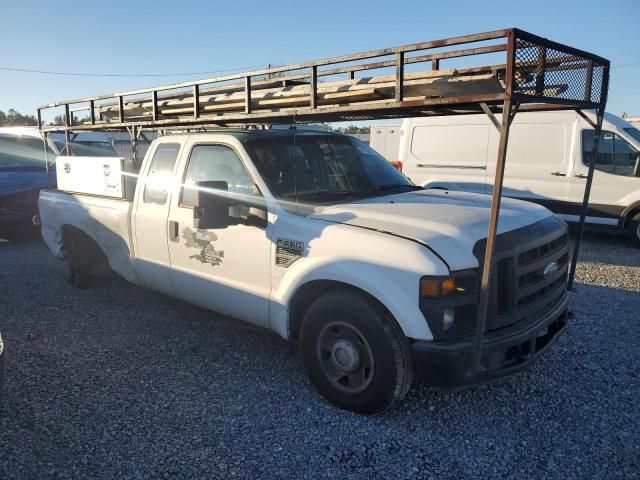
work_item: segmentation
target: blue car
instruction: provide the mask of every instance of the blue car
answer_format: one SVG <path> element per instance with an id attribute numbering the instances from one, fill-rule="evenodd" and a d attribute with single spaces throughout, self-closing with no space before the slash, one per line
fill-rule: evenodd
<path id="1" fill-rule="evenodd" d="M 49 185 L 56 186 L 55 163 L 56 155 L 92 156 L 118 156 L 105 134 L 83 134 L 69 142 L 68 149 L 63 137 L 54 134 L 49 137 L 46 147 L 40 132 L 34 127 L 8 127 L 0 129 L 0 238 L 6 238 L 39 230 L 40 220 L 38 212 L 38 201 L 39 191 Z M 50 165 L 47 173 L 47 161 Z"/>

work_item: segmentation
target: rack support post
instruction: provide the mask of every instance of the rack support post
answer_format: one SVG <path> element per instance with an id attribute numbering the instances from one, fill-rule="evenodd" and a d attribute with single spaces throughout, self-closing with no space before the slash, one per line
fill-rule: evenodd
<path id="1" fill-rule="evenodd" d="M 595 163 L 600 141 L 604 112 L 604 108 L 598 108 L 596 123 L 587 177 L 584 192 L 577 232 L 573 248 L 572 257 L 567 285 L 568 290 L 572 290 L 574 282 L 579 252 L 582 240 L 588 207 L 590 194 L 595 167 Z"/>
<path id="2" fill-rule="evenodd" d="M 584 193 L 578 229 L 573 249 L 569 275 L 567 283 L 568 290 L 572 290 L 574 282 L 578 258 L 584 230 L 584 226 L 588 209 L 589 200 L 595 167 L 596 160 L 601 134 L 603 120 L 608 93 L 609 79 L 609 65 L 607 64 L 603 69 L 599 95 L 600 104 L 596 111 L 597 115 L 593 142 L 587 178 Z M 588 86 L 592 87 L 592 78 L 588 79 Z M 593 75 L 592 65 L 589 65 L 590 69 L 590 77 Z M 585 90 L 585 97 L 588 95 L 591 99 L 591 92 L 587 93 Z M 581 111 L 577 111 L 584 117 L 586 117 Z"/>
<path id="3" fill-rule="evenodd" d="M 490 215 L 482 271 L 474 344 L 472 370 L 477 371 L 482 370 L 482 348 L 487 320 L 493 262 L 498 225 L 507 148 L 511 122 L 518 106 L 512 109 L 512 101 L 515 54 L 515 37 L 512 30 L 508 35 L 507 50 L 507 60 L 505 94 L 503 105 L 502 116 L 499 129 L 500 134 Z"/>

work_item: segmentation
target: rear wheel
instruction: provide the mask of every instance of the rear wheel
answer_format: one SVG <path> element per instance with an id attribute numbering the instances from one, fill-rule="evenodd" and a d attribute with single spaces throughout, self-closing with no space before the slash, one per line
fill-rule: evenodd
<path id="1" fill-rule="evenodd" d="M 634 242 L 636 246 L 640 247 L 640 214 L 638 214 L 629 222 L 628 231 L 630 236 Z"/>
<path id="2" fill-rule="evenodd" d="M 91 285 L 94 263 L 91 257 L 92 248 L 84 238 L 74 234 L 69 234 L 65 236 L 64 245 L 64 255 L 66 267 L 66 272 L 65 276 L 68 282 L 73 286 L 79 288 L 85 288 Z"/>
<path id="3" fill-rule="evenodd" d="M 300 346 L 305 367 L 314 386 L 326 399 L 341 408 L 361 413 L 374 413 L 384 410 L 405 396 L 412 382 L 414 369 L 409 343 L 394 320 L 379 304 L 355 292 L 335 291 L 324 295 L 314 302 L 304 316 L 300 338 Z"/>

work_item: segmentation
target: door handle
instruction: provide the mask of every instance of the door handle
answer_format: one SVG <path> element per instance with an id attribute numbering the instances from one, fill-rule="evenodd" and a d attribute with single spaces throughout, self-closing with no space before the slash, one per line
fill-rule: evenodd
<path id="1" fill-rule="evenodd" d="M 551 172 L 551 175 L 554 176 L 566 176 L 566 174 L 559 172 L 555 171 L 557 172 Z"/>
<path id="2" fill-rule="evenodd" d="M 587 179 L 588 177 L 588 175 L 580 174 L 576 174 L 578 175 L 574 175 L 574 177 L 583 179 Z"/>
<path id="3" fill-rule="evenodd" d="M 174 242 L 178 242 L 179 233 L 178 222 L 176 221 L 169 221 L 169 239 Z"/>

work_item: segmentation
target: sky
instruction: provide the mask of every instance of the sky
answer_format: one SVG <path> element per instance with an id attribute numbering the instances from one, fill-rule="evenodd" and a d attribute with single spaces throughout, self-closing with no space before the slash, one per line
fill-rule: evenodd
<path id="1" fill-rule="evenodd" d="M 65 1 L 0 0 L 0 111 L 14 108 L 22 113 L 34 113 L 37 104 L 210 77 L 218 73 L 153 77 L 106 77 L 54 75 L 8 71 L 1 68 L 11 68 L 97 74 L 170 74 L 194 72 L 221 72 L 260 68 L 268 63 L 281 64 L 300 62 L 325 57 L 504 28 L 516 27 L 608 58 L 612 64 L 608 111 L 620 115 L 624 112 L 640 117 L 640 97 L 637 89 L 640 77 L 640 51 L 638 37 L 640 14 L 640 0 L 610 0 L 606 2 L 591 0 L 534 0 L 527 2 L 477 0 L 435 1 L 277 1 L 198 2 L 193 0 Z"/>

